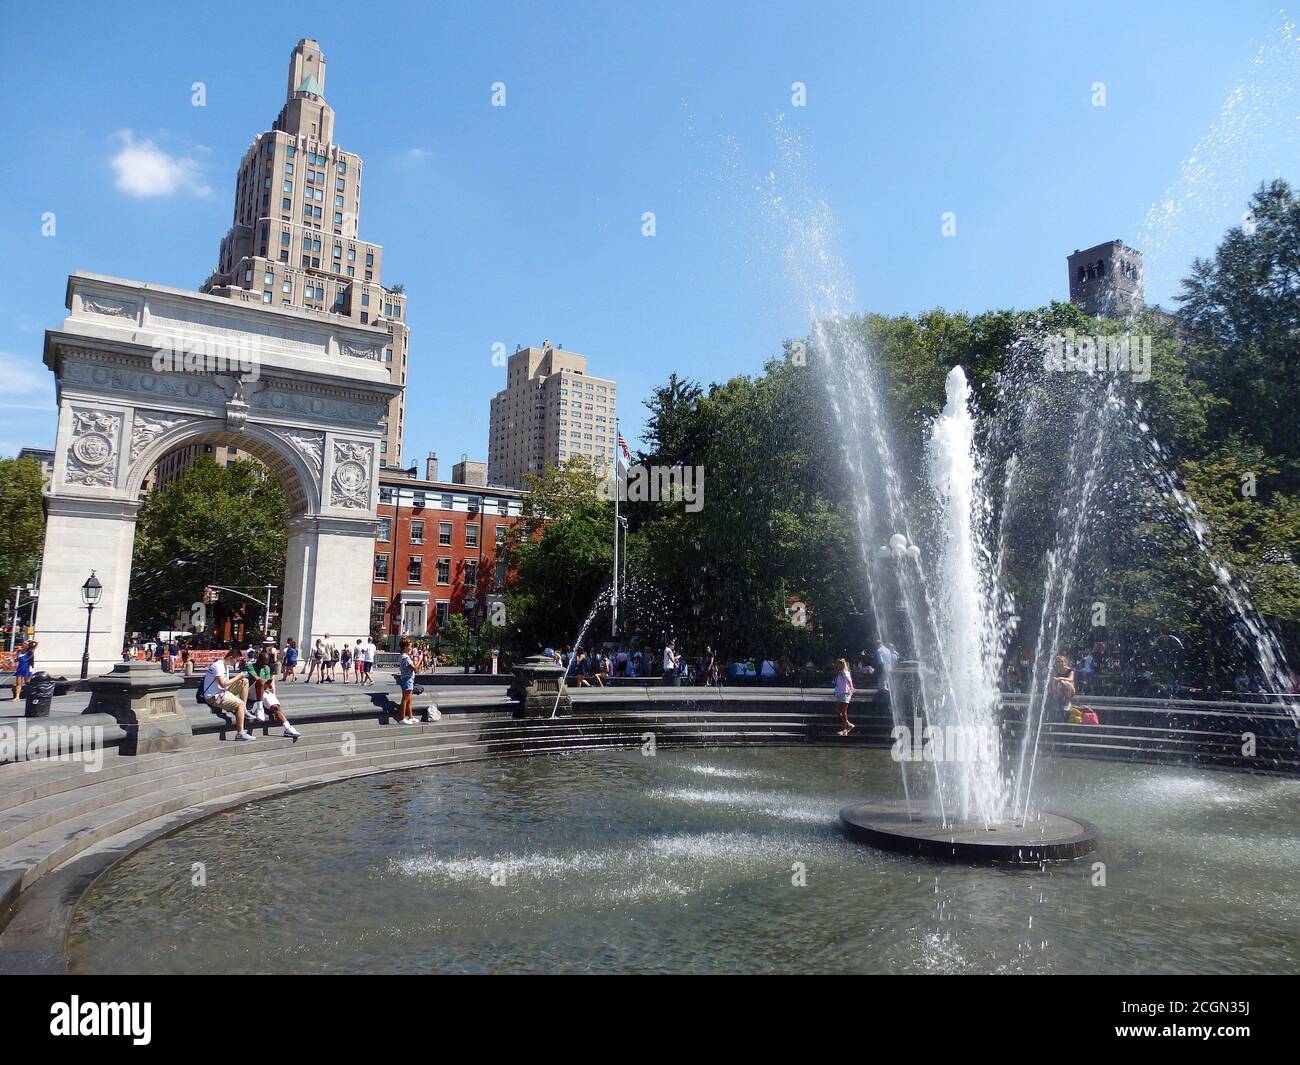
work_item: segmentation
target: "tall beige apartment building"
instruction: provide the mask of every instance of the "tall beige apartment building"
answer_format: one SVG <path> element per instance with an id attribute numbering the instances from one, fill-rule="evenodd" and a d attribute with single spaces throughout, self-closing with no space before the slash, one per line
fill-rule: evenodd
<path id="1" fill-rule="evenodd" d="M 542 347 L 519 347 L 507 362 L 507 385 L 491 401 L 487 481 L 492 485 L 527 488 L 526 474 L 540 472 L 544 465 L 560 465 L 571 455 L 587 456 L 598 470 L 613 466 L 617 445 L 616 382 L 588 375 L 586 356 L 543 342 Z"/>
<path id="2" fill-rule="evenodd" d="M 358 237 L 363 169 L 361 158 L 334 144 L 334 112 L 324 97 L 326 62 L 317 40 L 302 39 L 291 52 L 285 104 L 270 130 L 257 135 L 241 161 L 237 178 L 233 224 L 221 244 L 218 267 L 202 286 L 202 291 L 244 301 L 344 317 L 387 336 L 383 355 L 394 383 L 406 384 L 408 337 L 406 298 L 401 286 L 385 287 L 382 281 L 383 247 Z M 404 423 L 404 392 L 390 402 L 381 449 L 385 465 L 401 466 Z"/>

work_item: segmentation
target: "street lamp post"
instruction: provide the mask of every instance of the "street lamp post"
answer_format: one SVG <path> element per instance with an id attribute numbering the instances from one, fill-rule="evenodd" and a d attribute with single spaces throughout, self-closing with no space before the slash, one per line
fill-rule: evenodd
<path id="1" fill-rule="evenodd" d="M 902 566 L 904 559 L 919 560 L 921 550 L 914 544 L 909 543 L 907 537 L 900 533 L 894 533 L 886 544 L 879 546 L 876 550 L 876 556 L 882 563 L 882 569 L 890 573 L 892 580 L 892 590 L 894 594 L 893 612 L 894 617 L 889 620 L 899 642 L 903 643 L 907 627 L 907 604 L 903 585 Z M 892 569 L 883 563 L 894 562 Z M 885 634 L 881 633 L 881 639 L 885 640 Z"/>
<path id="2" fill-rule="evenodd" d="M 12 601 L 6 603 L 6 614 L 12 606 L 11 628 L 9 646 L 11 652 L 15 650 L 22 609 L 25 606 L 31 608 L 35 602 L 38 594 L 36 588 L 33 584 L 12 586 L 11 590 L 15 593 Z M 24 603 L 22 597 L 25 591 L 28 595 L 28 601 Z"/>
<path id="3" fill-rule="evenodd" d="M 478 602 L 475 595 L 471 590 L 464 599 L 464 609 L 467 620 L 475 637 L 475 653 L 477 650 L 477 629 L 475 611 Z M 470 674 L 470 648 L 466 646 L 465 674 Z"/>
<path id="4" fill-rule="evenodd" d="M 89 665 L 89 644 L 93 612 L 102 594 L 102 585 L 95 575 L 94 570 L 81 589 L 81 595 L 87 611 L 87 621 L 84 650 L 82 661 L 80 679 L 85 681 L 88 677 Z"/>

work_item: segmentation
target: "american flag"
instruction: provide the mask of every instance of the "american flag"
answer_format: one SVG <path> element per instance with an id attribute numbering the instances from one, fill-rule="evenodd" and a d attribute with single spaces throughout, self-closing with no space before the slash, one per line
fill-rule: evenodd
<path id="1" fill-rule="evenodd" d="M 618 435 L 618 444 L 626 461 L 630 462 L 630 454 L 628 446 L 624 438 L 620 432 Z"/>

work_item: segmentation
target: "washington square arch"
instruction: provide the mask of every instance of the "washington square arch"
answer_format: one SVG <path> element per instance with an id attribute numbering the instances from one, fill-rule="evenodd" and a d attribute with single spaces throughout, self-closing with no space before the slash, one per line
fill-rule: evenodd
<path id="1" fill-rule="evenodd" d="M 91 675 L 111 669 L 124 645 L 136 519 L 144 479 L 163 457 L 178 447 L 206 443 L 235 446 L 263 463 L 283 484 L 291 510 L 280 635 L 304 643 L 327 633 L 350 642 L 367 634 L 383 414 L 403 386 L 392 383 L 375 331 L 302 312 L 79 272 L 69 277 L 63 327 L 47 331 L 43 359 L 57 380 L 58 423 L 53 474 L 48 493 L 41 595 L 41 665 L 55 675 L 76 676 L 81 665 L 89 618 L 80 592 L 92 570 L 104 588 L 97 609 L 90 613 L 89 654 Z M 224 516 L 214 512 L 210 520 L 219 532 Z"/>

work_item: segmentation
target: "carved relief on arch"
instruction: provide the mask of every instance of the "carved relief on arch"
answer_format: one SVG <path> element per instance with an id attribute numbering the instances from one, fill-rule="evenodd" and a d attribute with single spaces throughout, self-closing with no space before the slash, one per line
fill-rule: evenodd
<path id="1" fill-rule="evenodd" d="M 323 476 L 325 435 L 323 432 L 293 428 L 270 428 L 272 433 L 290 445 L 313 473 L 318 484 Z"/>
<path id="2" fill-rule="evenodd" d="M 116 483 L 120 435 L 123 418 L 122 412 L 96 410 L 91 408 L 71 407 L 72 429 L 65 462 L 64 479 L 68 484 L 113 488 Z"/>
<path id="3" fill-rule="evenodd" d="M 144 451 L 158 438 L 183 422 L 193 418 L 180 414 L 149 410 L 136 410 L 133 416 L 129 458 L 129 462 L 133 465 Z"/>
<path id="4" fill-rule="evenodd" d="M 373 445 L 354 441 L 335 441 L 333 447 L 334 466 L 331 481 L 330 506 L 369 510 L 371 491 L 371 467 L 373 455 Z"/>

